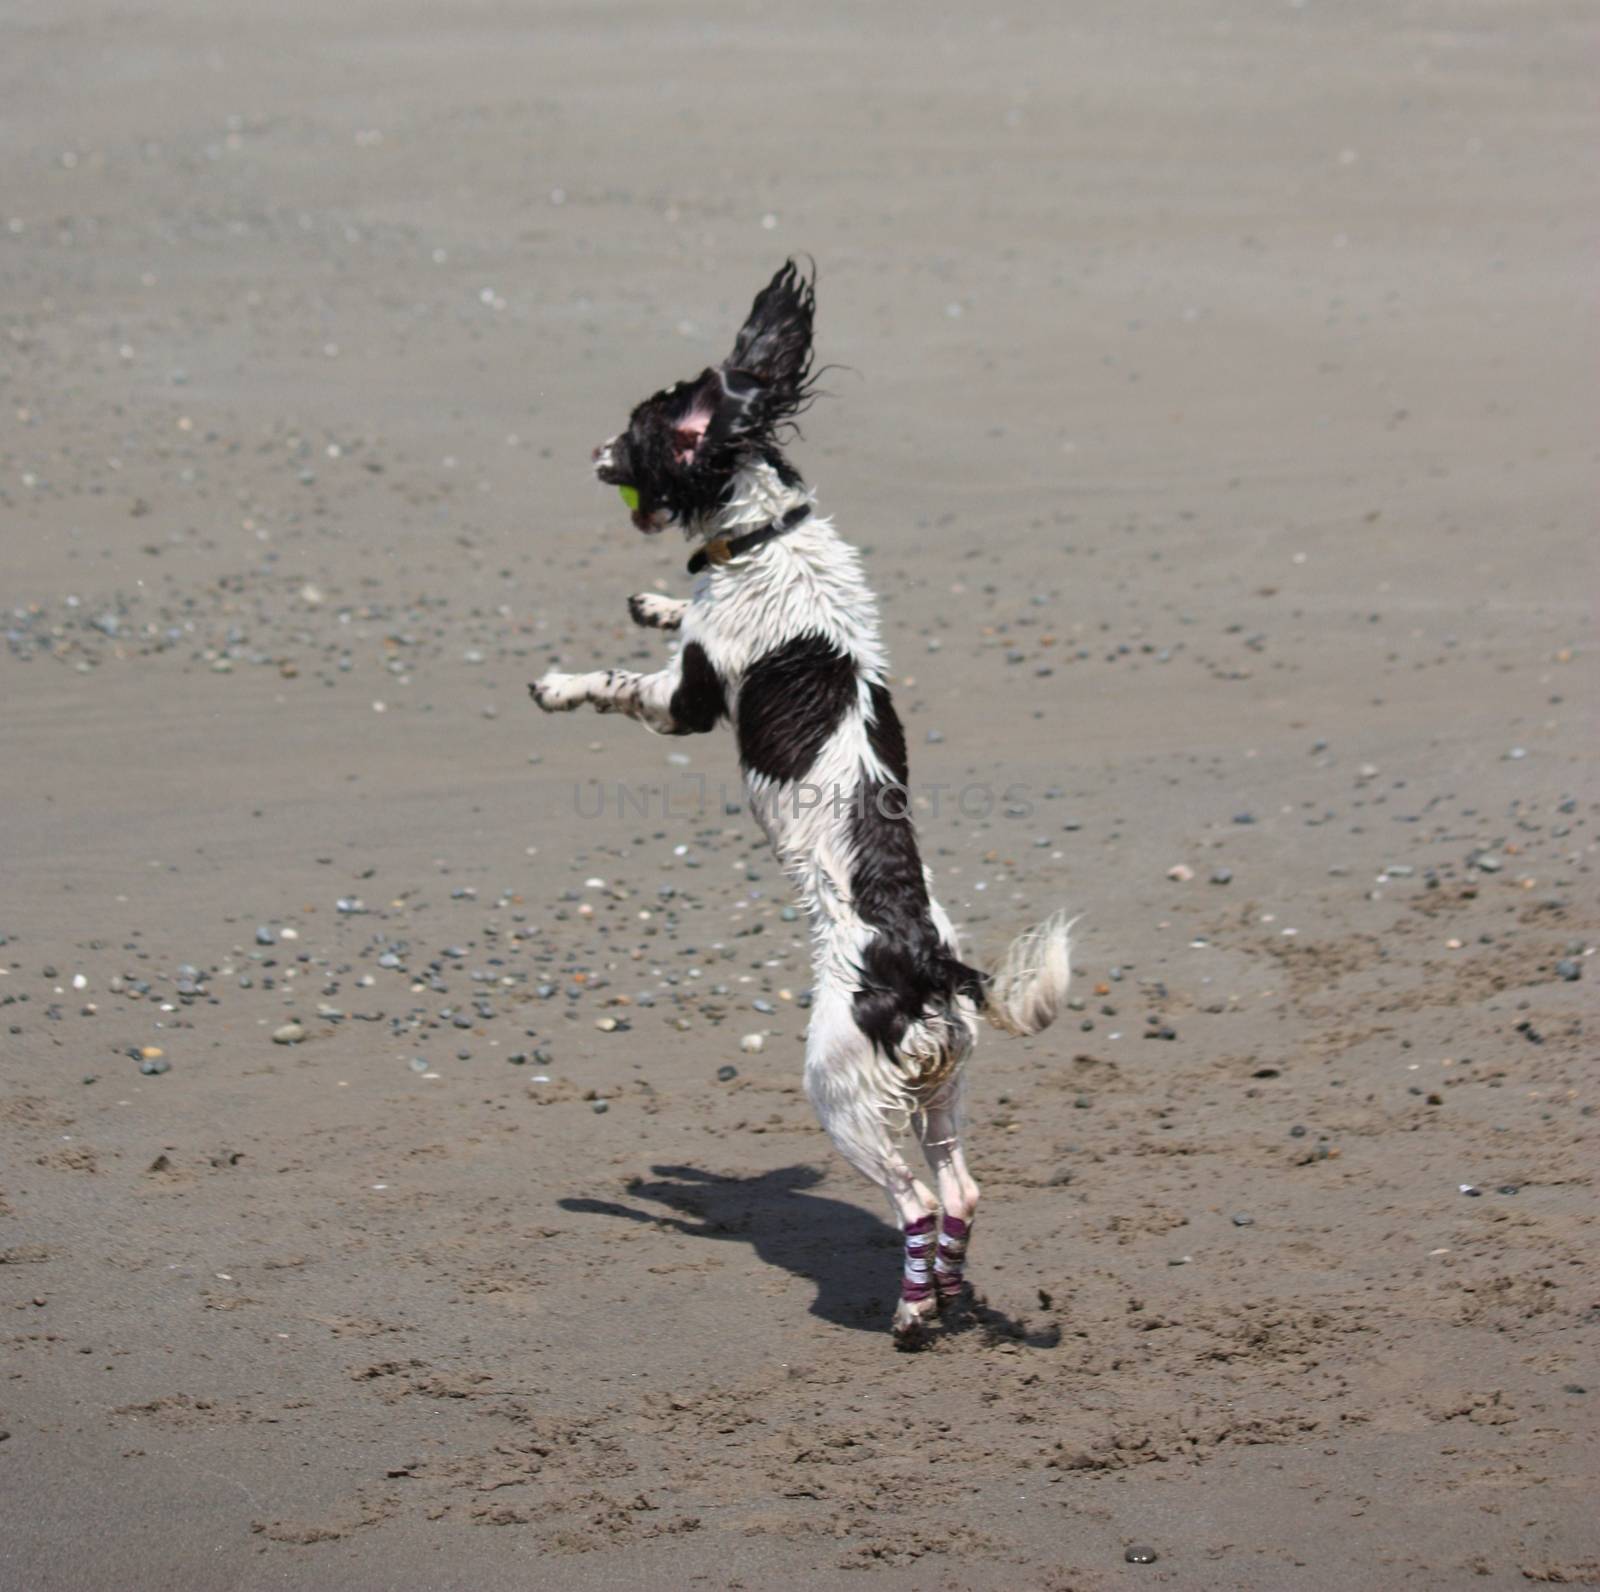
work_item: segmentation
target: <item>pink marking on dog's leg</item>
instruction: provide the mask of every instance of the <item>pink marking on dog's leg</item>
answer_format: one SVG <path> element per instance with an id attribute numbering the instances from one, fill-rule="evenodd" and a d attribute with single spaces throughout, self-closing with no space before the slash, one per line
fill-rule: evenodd
<path id="1" fill-rule="evenodd" d="M 935 1283 L 940 1304 L 948 1303 L 958 1298 L 964 1288 L 964 1267 L 972 1224 L 946 1214 L 942 1219 L 934 1264 Z"/>

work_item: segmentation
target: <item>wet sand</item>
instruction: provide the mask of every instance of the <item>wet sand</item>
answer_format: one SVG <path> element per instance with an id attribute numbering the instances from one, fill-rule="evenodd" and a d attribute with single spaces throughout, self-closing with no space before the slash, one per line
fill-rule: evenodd
<path id="1" fill-rule="evenodd" d="M 0 512 L 4 521 L 0 890 L 1 1585 L 20 1589 L 944 1588 L 1499 1588 L 1600 1582 L 1596 1168 L 1593 551 L 1592 14 L 1579 4 L 893 7 L 194 4 L 9 4 L 0 67 Z M 875 1194 L 829 1152 L 799 1087 L 807 951 L 780 877 L 739 812 L 730 739 L 657 740 L 616 719 L 540 717 L 523 688 L 548 667 L 649 663 L 663 643 L 627 623 L 630 592 L 686 592 L 680 544 L 638 537 L 586 462 L 638 397 L 721 356 L 755 288 L 793 251 L 819 262 L 819 357 L 839 368 L 794 455 L 880 589 L 928 855 L 946 903 L 981 952 L 1058 905 L 1080 909 L 1078 1011 L 1033 1042 L 984 1037 L 972 1073 L 976 1304 L 924 1355 L 890 1348 L 897 1243 Z"/>

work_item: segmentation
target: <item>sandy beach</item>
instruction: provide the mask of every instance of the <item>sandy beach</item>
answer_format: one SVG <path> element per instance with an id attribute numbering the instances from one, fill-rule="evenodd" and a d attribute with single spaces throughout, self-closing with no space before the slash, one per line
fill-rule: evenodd
<path id="1" fill-rule="evenodd" d="M 1600 1273 L 1597 1240 L 1595 461 L 1593 8 L 1563 0 L 963 7 L 456 3 L 0 3 L 0 1315 L 0 1585 L 8 1592 L 490 1592 L 502 1588 L 1091 1592 L 1150 1587 L 1337 1592 L 1600 1584 Z M 826 388 L 792 454 L 880 591 L 927 861 L 976 954 L 1059 907 L 1079 912 L 1075 1010 L 1032 1041 L 985 1035 L 972 1065 L 970 1151 L 985 1197 L 970 1269 L 978 1297 L 923 1354 L 891 1347 L 898 1239 L 876 1194 L 830 1151 L 799 1085 L 809 977 L 805 928 L 739 797 L 731 737 L 660 739 L 616 718 L 540 716 L 524 687 L 548 668 L 651 667 L 665 640 L 628 623 L 630 592 L 688 593 L 680 539 L 639 537 L 588 459 L 639 398 L 722 357 L 755 289 L 792 253 L 815 257 Z"/>

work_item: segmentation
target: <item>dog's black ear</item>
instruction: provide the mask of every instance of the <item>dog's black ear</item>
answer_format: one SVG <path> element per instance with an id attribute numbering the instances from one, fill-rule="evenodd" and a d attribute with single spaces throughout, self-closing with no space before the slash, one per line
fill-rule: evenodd
<path id="1" fill-rule="evenodd" d="M 755 299 L 750 313 L 724 366 L 729 372 L 748 373 L 778 391 L 799 393 L 809 375 L 815 306 L 814 273 L 806 274 L 790 258 Z"/>

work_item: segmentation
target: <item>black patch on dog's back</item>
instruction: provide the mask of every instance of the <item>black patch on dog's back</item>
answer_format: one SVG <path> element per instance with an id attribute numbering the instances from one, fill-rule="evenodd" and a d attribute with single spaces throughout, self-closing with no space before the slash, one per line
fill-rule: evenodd
<path id="1" fill-rule="evenodd" d="M 689 642 L 683 650 L 681 661 L 681 680 L 670 701 L 669 710 L 674 721 L 673 734 L 709 733 L 728 712 L 724 685 L 703 647 L 698 642 Z"/>
<path id="2" fill-rule="evenodd" d="M 869 742 L 874 752 L 898 784 L 903 786 L 909 781 L 909 765 L 904 731 L 888 690 L 883 684 L 875 682 L 869 686 L 871 717 L 867 729 Z"/>
<path id="3" fill-rule="evenodd" d="M 746 770 L 783 784 L 802 780 L 826 742 L 858 700 L 856 661 L 820 634 L 808 633 L 789 641 L 755 661 L 747 671 L 739 693 L 737 724 L 740 760 Z"/>
<path id="4" fill-rule="evenodd" d="M 894 782 L 864 777 L 851 820 L 853 855 L 851 890 L 857 912 L 877 932 L 862 950 L 861 984 L 853 999 L 855 1021 L 877 1050 L 893 1055 L 908 1025 L 930 1009 L 948 1009 L 959 992 L 981 1001 L 981 974 L 957 960 L 934 925 L 906 789 L 908 765 L 904 732 L 887 690 L 880 683 L 870 686 L 872 719 L 867 728 L 870 745 Z"/>

